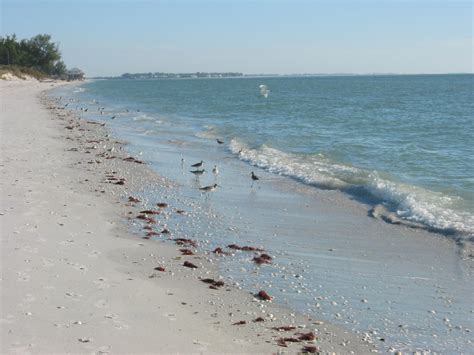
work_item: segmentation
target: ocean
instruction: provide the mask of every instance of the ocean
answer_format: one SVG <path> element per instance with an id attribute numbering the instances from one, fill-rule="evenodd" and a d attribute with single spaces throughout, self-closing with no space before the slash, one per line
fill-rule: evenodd
<path id="1" fill-rule="evenodd" d="M 334 322 L 378 340 L 384 349 L 427 350 L 445 353 L 465 352 L 470 348 L 473 317 L 472 255 L 462 249 L 474 239 L 474 75 L 428 75 L 394 76 L 251 77 L 225 79 L 93 80 L 78 87 L 62 89 L 55 93 L 75 100 L 69 107 L 89 118 L 106 122 L 115 135 L 128 141 L 130 152 L 141 157 L 155 169 L 182 187 L 172 198 L 184 208 L 193 208 L 196 223 L 191 226 L 175 225 L 177 231 L 200 239 L 210 248 L 239 240 L 263 245 L 275 255 L 275 268 L 251 269 L 247 255 L 221 262 L 223 274 L 245 290 L 263 286 L 273 289 L 280 302 L 296 310 Z M 196 180 L 189 172 L 189 164 L 205 160 L 206 176 Z M 200 195 L 198 187 L 218 182 L 220 188 L 207 199 Z M 260 95 L 259 88 L 263 83 L 271 90 L 267 98 Z M 252 184 L 249 175 L 253 170 L 261 179 Z M 220 175 L 212 175 L 213 165 L 218 165 Z"/>
<path id="2" fill-rule="evenodd" d="M 86 85 L 87 95 L 105 100 L 109 104 L 140 109 L 141 114 L 130 118 L 141 123 L 144 128 L 159 133 L 165 125 L 177 126 L 201 137 L 211 139 L 219 138 L 227 142 L 229 150 L 239 158 L 263 169 L 297 179 L 319 188 L 336 189 L 385 205 L 403 219 L 417 222 L 436 230 L 461 237 L 470 236 L 474 233 L 474 104 L 474 75 L 423 75 L 419 76 L 301 77 L 189 80 L 161 80 L 151 81 L 102 80 Z M 263 83 L 269 87 L 270 93 L 267 99 L 260 97 L 258 87 Z"/>

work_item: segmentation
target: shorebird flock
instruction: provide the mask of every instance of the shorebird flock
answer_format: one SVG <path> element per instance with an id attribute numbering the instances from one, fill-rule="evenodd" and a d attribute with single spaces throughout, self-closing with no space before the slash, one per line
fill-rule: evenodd
<path id="1" fill-rule="evenodd" d="M 210 198 L 210 193 L 216 191 L 217 188 L 222 186 L 217 184 L 217 179 L 220 172 L 219 168 L 216 164 L 212 169 L 212 173 L 214 177 L 214 183 L 210 185 L 201 187 L 200 185 L 198 188 L 201 193 L 206 195 L 206 199 Z M 190 171 L 195 177 L 199 182 L 199 178 L 206 173 L 206 169 L 204 167 L 205 162 L 202 160 L 190 166 L 194 169 Z M 253 184 L 261 179 L 253 172 L 250 172 L 250 176 L 252 183 L 252 187 L 255 185 Z M 269 89 L 264 85 L 260 86 L 262 96 L 268 97 Z M 85 107 L 76 106 L 76 110 L 84 112 L 88 112 L 89 108 Z M 104 115 L 106 113 L 105 108 L 99 106 L 97 110 L 100 115 Z M 216 141 L 219 146 L 225 144 L 224 140 L 216 137 Z M 185 159 L 181 156 L 180 160 L 181 164 L 181 168 L 184 168 Z M 115 120 L 120 114 L 115 114 L 110 117 L 111 120 Z M 66 109 L 70 102 L 64 104 L 62 108 Z M 100 103 L 94 99 L 93 104 L 98 104 Z M 129 109 L 125 109 L 127 113 L 133 112 Z M 135 112 L 140 112 L 140 109 L 136 109 Z M 71 103 L 75 101 L 74 99 L 70 99 Z M 62 95 L 59 99 L 59 103 L 62 99 Z M 239 152 L 239 155 L 242 151 L 242 148 Z"/>
<path id="2" fill-rule="evenodd" d="M 214 177 L 214 184 L 202 187 L 199 187 L 199 189 L 202 193 L 206 195 L 206 199 L 208 199 L 210 192 L 214 192 L 220 186 L 216 183 L 217 177 L 219 174 L 219 169 L 217 165 L 215 165 L 212 170 Z M 190 170 L 190 173 L 194 174 L 197 180 L 199 180 L 199 177 L 205 174 L 206 170 L 203 167 L 205 163 L 202 159 L 201 161 L 191 165 L 192 168 L 195 168 L 195 170 Z M 250 174 L 251 181 L 253 186 L 255 182 L 261 179 L 252 171 Z M 216 142 L 220 145 L 226 143 L 222 140 L 217 137 Z M 184 164 L 184 160 L 185 159 L 181 158 L 181 167 L 183 168 Z"/>

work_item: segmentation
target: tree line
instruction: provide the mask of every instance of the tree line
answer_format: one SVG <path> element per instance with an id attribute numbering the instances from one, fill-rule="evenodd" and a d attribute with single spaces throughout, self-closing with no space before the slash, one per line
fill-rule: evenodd
<path id="1" fill-rule="evenodd" d="M 18 40 L 15 34 L 4 37 L 0 37 L 0 65 L 17 66 L 31 68 L 49 76 L 62 77 L 67 73 L 67 67 L 61 59 L 61 54 L 57 43 L 52 42 L 50 34 L 40 34 L 28 39 Z"/>

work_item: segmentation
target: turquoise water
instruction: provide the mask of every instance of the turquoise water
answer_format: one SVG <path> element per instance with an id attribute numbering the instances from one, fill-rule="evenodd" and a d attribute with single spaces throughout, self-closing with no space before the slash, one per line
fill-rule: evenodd
<path id="1" fill-rule="evenodd" d="M 130 125 L 140 125 L 149 135 L 176 132 L 204 139 L 222 138 L 235 157 L 266 170 L 300 180 L 317 188 L 338 189 L 364 202 L 373 204 L 382 203 L 401 218 L 421 223 L 429 228 L 462 238 L 473 235 L 474 229 L 474 121 L 474 75 L 421 75 L 415 76 L 294 77 L 169 80 L 101 80 L 85 84 L 81 97 L 100 100 L 108 108 L 112 107 L 130 120 Z M 266 99 L 259 95 L 259 84 L 267 84 L 271 94 Z"/>

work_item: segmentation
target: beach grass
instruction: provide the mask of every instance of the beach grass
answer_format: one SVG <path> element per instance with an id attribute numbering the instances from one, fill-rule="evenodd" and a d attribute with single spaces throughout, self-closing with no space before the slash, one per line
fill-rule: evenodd
<path id="1" fill-rule="evenodd" d="M 32 77 L 38 80 L 39 80 L 43 79 L 47 77 L 47 75 L 33 68 L 15 65 L 0 65 L 0 79 L 1 77 L 2 79 L 5 74 L 10 74 L 14 76 L 24 80 L 28 78 L 28 77 Z"/>

